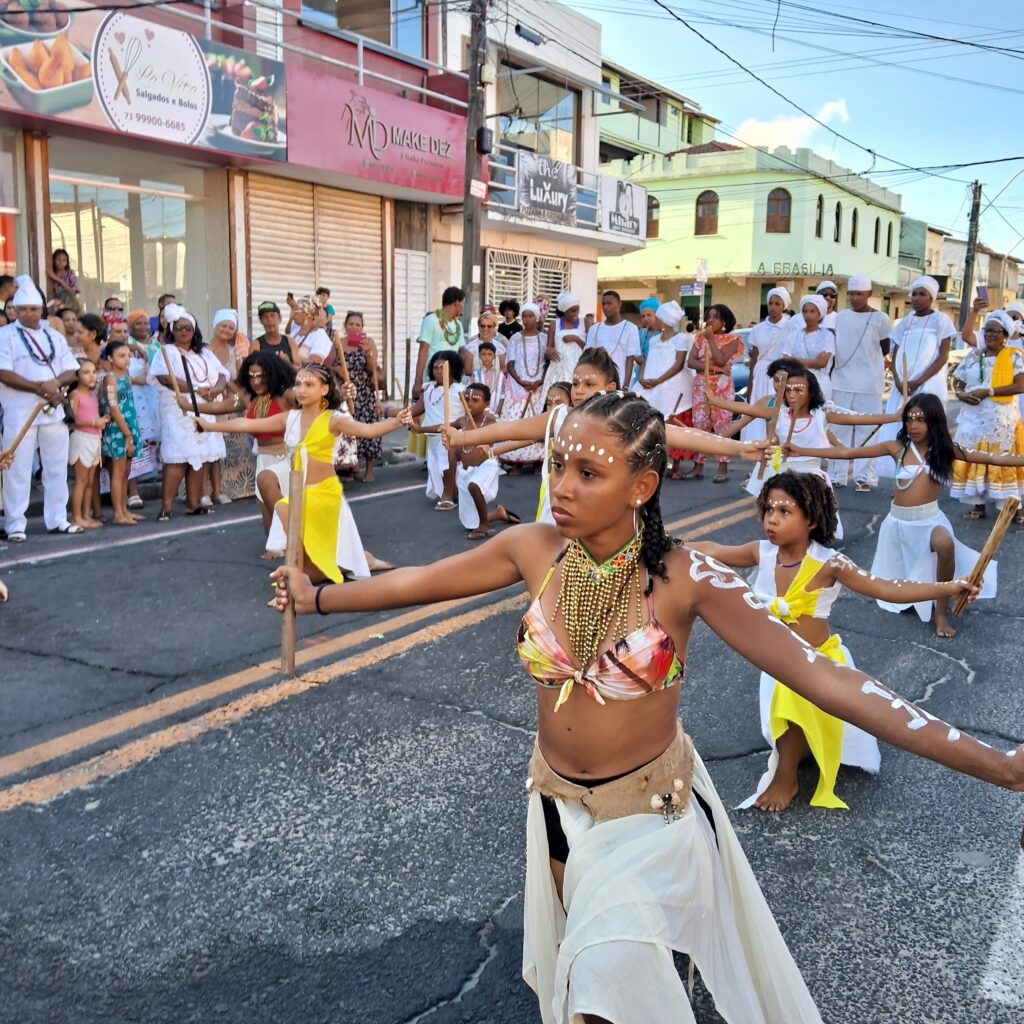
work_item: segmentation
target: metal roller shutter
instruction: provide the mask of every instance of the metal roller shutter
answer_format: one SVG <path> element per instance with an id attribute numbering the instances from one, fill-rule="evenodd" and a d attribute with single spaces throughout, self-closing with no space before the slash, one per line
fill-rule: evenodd
<path id="1" fill-rule="evenodd" d="M 363 313 L 366 332 L 377 341 L 379 350 L 387 340 L 382 336 L 384 296 L 382 217 L 380 197 L 315 186 L 314 197 L 316 216 L 316 284 L 331 289 L 331 301 L 336 311 L 335 330 L 342 330 L 345 310 L 357 310 Z"/>
<path id="2" fill-rule="evenodd" d="M 248 230 L 250 254 L 250 281 L 251 325 L 255 334 L 261 333 L 256 309 L 263 300 L 275 301 L 281 308 L 283 322 L 287 321 L 286 295 L 290 291 L 298 298 L 313 291 L 316 282 L 313 185 L 251 173 L 248 178 Z"/>

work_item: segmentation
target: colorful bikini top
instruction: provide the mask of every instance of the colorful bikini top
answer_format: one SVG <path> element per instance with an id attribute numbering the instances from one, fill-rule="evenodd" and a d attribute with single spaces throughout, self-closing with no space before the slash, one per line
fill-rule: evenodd
<path id="1" fill-rule="evenodd" d="M 765 540 L 760 542 L 758 570 L 753 585 L 754 594 L 767 605 L 770 612 L 786 624 L 791 624 L 803 617 L 819 619 L 828 619 L 832 606 L 842 590 L 841 584 L 836 583 L 831 586 L 808 591 L 807 586 L 825 564 L 838 553 L 834 550 L 812 542 L 785 594 L 778 596 L 775 577 L 778 549 L 774 543 Z"/>
<path id="2" fill-rule="evenodd" d="M 535 598 L 521 621 L 517 637 L 517 650 L 524 667 L 540 687 L 561 689 L 554 711 L 565 703 L 577 682 L 599 704 L 604 705 L 607 700 L 630 700 L 677 684 L 683 676 L 683 667 L 676 656 L 674 642 L 655 619 L 652 594 L 647 597 L 649 620 L 606 650 L 585 670 L 577 668 L 552 631 L 541 608 L 541 598 L 559 563 L 565 555 L 564 549 L 549 570 Z"/>
<path id="3" fill-rule="evenodd" d="M 301 437 L 301 410 L 290 411 L 284 434 L 286 445 L 293 454 L 293 468 L 300 468 L 300 451 L 305 450 L 308 459 L 332 465 L 334 461 L 333 454 L 337 438 L 330 430 L 330 423 L 334 415 L 345 415 L 336 410 L 326 410 L 318 415 L 307 431 L 305 437 Z"/>

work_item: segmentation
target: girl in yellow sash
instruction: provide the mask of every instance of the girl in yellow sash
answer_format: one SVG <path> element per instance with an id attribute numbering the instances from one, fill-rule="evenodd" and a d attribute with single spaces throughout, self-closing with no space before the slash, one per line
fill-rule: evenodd
<path id="1" fill-rule="evenodd" d="M 202 430 L 256 434 L 283 433 L 295 467 L 299 466 L 305 454 L 306 475 L 302 516 L 302 531 L 306 572 L 319 581 L 342 582 L 344 575 L 369 576 L 370 572 L 341 484 L 334 470 L 333 451 L 336 438 L 342 434 L 365 438 L 380 437 L 412 422 L 408 410 L 403 410 L 397 417 L 364 424 L 341 410 L 343 387 L 332 370 L 319 364 L 307 363 L 298 370 L 293 389 L 299 409 L 264 418 L 248 419 L 244 418 L 202 423 Z M 284 497 L 276 506 L 275 515 L 286 528 L 288 498 Z"/>
<path id="2" fill-rule="evenodd" d="M 691 546 L 734 568 L 758 568 L 753 591 L 774 615 L 821 654 L 840 665 L 854 667 L 853 660 L 838 635 L 831 632 L 827 617 L 843 586 L 871 598 L 909 602 L 956 596 L 963 590 L 977 591 L 962 579 L 941 583 L 912 583 L 875 578 L 859 568 L 849 559 L 828 546 L 833 540 L 837 518 L 836 505 L 832 489 L 819 475 L 785 472 L 766 480 L 757 504 L 767 540 L 732 547 L 706 542 Z M 743 805 L 770 811 L 784 811 L 799 792 L 798 767 L 809 754 L 819 767 L 819 782 L 810 801 L 812 806 L 846 809 L 847 805 L 833 792 L 840 763 L 876 773 L 881 763 L 877 742 L 867 733 L 826 713 L 775 678 L 761 674 L 761 724 L 766 740 L 773 745 L 768 767 L 755 792 Z"/>

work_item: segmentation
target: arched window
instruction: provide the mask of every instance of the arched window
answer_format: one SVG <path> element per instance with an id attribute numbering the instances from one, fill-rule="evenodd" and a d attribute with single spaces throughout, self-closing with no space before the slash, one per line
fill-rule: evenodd
<path id="1" fill-rule="evenodd" d="M 695 235 L 714 235 L 718 233 L 718 212 L 719 198 L 716 192 L 708 190 L 700 194 L 696 202 Z"/>
<path id="2" fill-rule="evenodd" d="M 855 207 L 852 212 L 851 217 L 851 234 L 850 241 L 851 247 L 856 247 L 858 242 L 858 226 L 859 216 L 858 211 Z"/>
<path id="3" fill-rule="evenodd" d="M 816 206 L 815 227 L 814 231 L 815 237 L 822 238 L 823 232 L 824 206 L 824 200 L 823 195 L 819 194 Z"/>
<path id="4" fill-rule="evenodd" d="M 834 240 L 837 244 L 841 241 L 842 231 L 842 203 L 837 201 L 835 207 L 834 232 Z"/>
<path id="5" fill-rule="evenodd" d="M 652 195 L 648 195 L 647 202 L 647 224 L 646 237 L 649 239 L 659 237 L 660 209 L 660 201 Z"/>
<path id="6" fill-rule="evenodd" d="M 891 257 L 893 252 L 893 224 L 890 220 L 887 230 L 886 253 L 887 257 Z"/>
<path id="7" fill-rule="evenodd" d="M 873 247 L 873 252 L 878 254 L 880 250 L 880 218 L 876 217 L 874 226 Z"/>
<path id="8" fill-rule="evenodd" d="M 766 233 L 790 233 L 791 227 L 791 195 L 786 189 L 776 188 L 769 193 L 767 200 L 766 225 Z"/>

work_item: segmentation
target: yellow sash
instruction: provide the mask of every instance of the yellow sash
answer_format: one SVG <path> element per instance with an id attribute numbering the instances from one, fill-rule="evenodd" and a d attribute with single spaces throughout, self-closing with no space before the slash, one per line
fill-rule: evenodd
<path id="1" fill-rule="evenodd" d="M 786 624 L 794 624 L 800 617 L 814 614 L 818 591 L 809 591 L 805 588 L 825 563 L 805 555 L 798 571 L 784 595 L 776 597 L 769 606 L 770 612 Z"/>
<path id="2" fill-rule="evenodd" d="M 1012 385 L 1014 376 L 1012 361 L 1012 352 L 1021 350 L 1004 345 L 996 357 L 991 380 L 991 388 L 997 388 Z M 1014 401 L 1017 395 L 993 395 L 991 400 L 1001 403 L 1008 403 Z"/>

